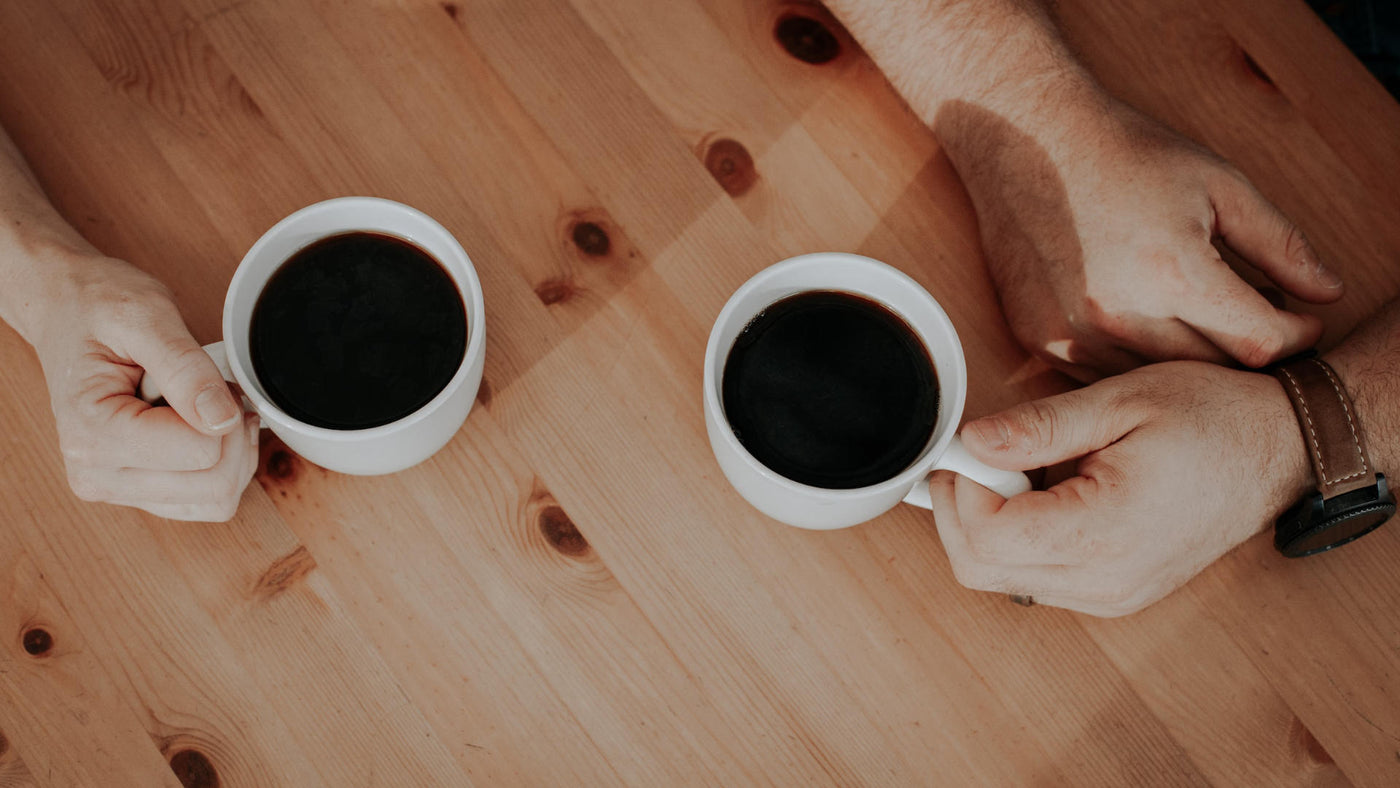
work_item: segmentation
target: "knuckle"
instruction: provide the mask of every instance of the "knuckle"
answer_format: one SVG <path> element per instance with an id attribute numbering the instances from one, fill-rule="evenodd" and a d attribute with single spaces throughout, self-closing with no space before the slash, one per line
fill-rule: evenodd
<path id="1" fill-rule="evenodd" d="M 103 291 L 97 299 L 97 312 L 108 321 L 120 325 L 145 325 L 150 323 L 170 307 L 171 301 L 163 285 L 152 284 L 152 286 L 136 289 L 113 291 Z"/>
<path id="2" fill-rule="evenodd" d="M 1189 214 L 1181 217 L 1179 224 L 1175 225 L 1175 229 L 1181 237 L 1195 243 L 1210 243 L 1213 228 L 1209 217 L 1193 214 Z"/>
<path id="3" fill-rule="evenodd" d="M 217 439 L 207 438 L 197 442 L 189 453 L 190 470 L 207 470 L 216 466 L 221 461 L 221 444 Z"/>
<path id="4" fill-rule="evenodd" d="M 1261 332 L 1244 337 L 1240 340 L 1238 357 L 1241 362 L 1250 367 L 1261 367 L 1272 361 L 1283 348 L 1283 338 L 1275 333 L 1265 333 Z"/>
<path id="5" fill-rule="evenodd" d="M 1284 249 L 1286 258 L 1293 261 L 1300 267 L 1306 268 L 1310 265 L 1309 252 L 1311 248 L 1311 244 L 1301 229 L 1296 225 L 1289 222 L 1286 227 Z M 1304 272 L 1311 274 L 1311 270 Z"/>
<path id="6" fill-rule="evenodd" d="M 991 538 L 983 531 L 979 529 L 971 529 L 966 532 L 966 546 L 969 557 L 979 563 L 988 563 L 993 561 L 998 551 Z"/>
<path id="7" fill-rule="evenodd" d="M 80 440 L 70 436 L 60 437 L 60 450 L 66 464 L 70 466 L 84 466 L 92 464 L 95 453 L 95 448 L 91 441 Z"/>
<path id="8" fill-rule="evenodd" d="M 1107 607 L 1105 617 L 1114 618 L 1126 616 L 1136 613 L 1148 606 L 1149 602 L 1145 595 L 1135 594 L 1125 598 L 1112 601 Z"/>
<path id="9" fill-rule="evenodd" d="M 236 507 L 241 495 L 243 488 L 238 478 L 226 474 L 218 481 L 215 492 L 219 507 L 231 504 Z"/>
<path id="10" fill-rule="evenodd" d="M 976 565 L 969 560 L 956 557 L 950 555 L 950 564 L 955 578 L 959 584 L 967 588 L 976 588 L 975 583 L 977 572 Z"/>
<path id="11" fill-rule="evenodd" d="M 1124 576 L 1113 577 L 1105 586 L 1100 588 L 1099 592 L 1096 596 L 1096 600 L 1109 609 L 1119 611 L 1118 615 L 1124 615 L 1142 607 L 1147 596 L 1144 584 L 1136 578 Z"/>
<path id="12" fill-rule="evenodd" d="M 1103 599 L 1107 606 L 1116 610 L 1124 610 L 1129 607 L 1136 593 L 1130 587 L 1120 586 L 1115 588 L 1105 595 Z"/>
<path id="13" fill-rule="evenodd" d="M 1076 312 L 1074 321 L 1075 325 L 1094 327 L 1100 325 L 1108 313 L 1108 309 L 1103 295 L 1098 293 L 1086 293 Z"/>
<path id="14" fill-rule="evenodd" d="M 1095 617 L 1108 619 L 1124 617 L 1137 611 L 1120 604 L 1114 603 L 1100 608 L 1094 613 Z"/>
<path id="15" fill-rule="evenodd" d="M 1211 151 L 1206 151 L 1212 164 L 1216 167 L 1227 177 L 1233 180 L 1237 186 L 1246 193 L 1255 192 L 1255 188 L 1245 173 L 1228 160 Z"/>
<path id="16" fill-rule="evenodd" d="M 174 519 L 187 522 L 218 523 L 227 522 L 232 518 L 232 514 L 227 514 L 222 506 L 212 505 L 200 505 L 186 508 L 164 515 Z"/>
<path id="17" fill-rule="evenodd" d="M 1126 613 L 1134 613 L 1149 607 L 1169 594 L 1176 587 L 1171 581 L 1159 579 L 1154 581 L 1140 584 L 1134 593 L 1121 603 Z"/>
<path id="18" fill-rule="evenodd" d="M 1084 476 L 1094 480 L 1102 494 L 1111 495 L 1114 491 L 1122 489 L 1132 489 L 1133 478 L 1128 470 L 1122 467 L 1117 458 L 1095 453 L 1082 458 L 1078 465 L 1078 472 Z"/>
<path id="19" fill-rule="evenodd" d="M 1105 402 L 1105 407 L 1117 415 L 1139 411 L 1156 403 L 1163 395 L 1164 390 L 1168 389 L 1171 381 L 1161 379 L 1158 374 L 1159 369 L 1154 366 L 1137 368 L 1115 377 Z"/>
<path id="20" fill-rule="evenodd" d="M 212 508 L 221 517 L 220 521 L 225 522 L 233 518 L 240 506 L 242 495 L 246 486 L 240 479 L 235 478 L 228 483 L 226 489 L 227 493 L 215 502 Z"/>
<path id="21" fill-rule="evenodd" d="M 1118 300 L 1110 293 L 1104 292 L 1104 288 L 1096 288 L 1090 283 L 1089 289 L 1081 295 L 1078 301 L 1069 305 L 1066 311 L 1065 320 L 1070 333 L 1080 335 L 1097 331 L 1107 322 L 1110 314 L 1113 310 L 1112 304 Z"/>
<path id="22" fill-rule="evenodd" d="M 1047 446 L 1054 445 L 1054 440 L 1061 430 L 1060 422 L 1061 418 L 1056 408 L 1041 400 L 1032 400 L 1012 413 L 1007 420 L 1007 428 L 1013 441 L 1033 446 Z"/>
<path id="23" fill-rule="evenodd" d="M 192 380 L 202 377 L 204 371 L 210 363 L 208 355 L 199 347 L 194 345 L 180 348 L 165 360 L 171 377 L 176 380 Z"/>
<path id="24" fill-rule="evenodd" d="M 98 484 L 87 474 L 80 472 L 70 472 L 68 476 L 68 483 L 74 495 L 80 500 L 87 502 L 98 502 L 104 499 L 104 492 Z"/>
<path id="25" fill-rule="evenodd" d="M 972 590 L 989 591 L 995 589 L 999 582 L 998 575 L 993 569 L 976 563 L 972 561 L 953 562 L 954 575 L 960 585 Z"/>
<path id="26" fill-rule="evenodd" d="M 1074 322 L 1082 329 L 1116 338 L 1121 337 L 1126 331 L 1126 319 L 1107 303 L 1101 296 L 1087 295 Z"/>
<path id="27" fill-rule="evenodd" d="M 1199 278 L 1192 275 L 1198 266 L 1191 264 L 1199 258 L 1197 251 L 1209 245 L 1210 232 L 1199 220 L 1188 219 L 1181 228 L 1182 238 L 1167 244 L 1156 245 L 1140 253 L 1139 258 L 1144 265 L 1152 283 L 1151 291 L 1144 291 L 1144 296 L 1159 304 L 1170 303 L 1182 297 L 1195 294 L 1199 287 Z"/>

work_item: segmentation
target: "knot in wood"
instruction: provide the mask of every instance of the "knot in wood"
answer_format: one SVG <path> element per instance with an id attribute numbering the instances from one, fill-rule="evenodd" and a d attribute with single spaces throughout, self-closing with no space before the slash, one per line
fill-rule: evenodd
<path id="1" fill-rule="evenodd" d="M 197 750 L 187 749 L 174 753 L 169 761 L 171 769 L 184 788 L 219 788 L 220 782 L 217 773 L 207 756 Z"/>
<path id="2" fill-rule="evenodd" d="M 1292 737 L 1297 746 L 1309 760 L 1316 764 L 1325 765 L 1335 763 L 1334 759 L 1324 746 L 1301 720 L 1295 717 L 1292 726 Z"/>
<path id="3" fill-rule="evenodd" d="M 840 42 L 827 26 L 820 21 L 811 17 L 793 14 L 779 18 L 774 29 L 774 37 L 787 53 L 797 59 L 809 64 L 818 65 L 829 63 L 839 55 L 841 49 Z"/>
<path id="4" fill-rule="evenodd" d="M 288 554 L 274 561 L 255 583 L 252 592 L 254 597 L 269 598 L 285 591 L 294 586 L 308 575 L 317 567 L 317 563 L 304 545 L 300 545 Z"/>
<path id="5" fill-rule="evenodd" d="M 589 544 L 562 508 L 556 505 L 550 505 L 541 510 L 538 516 L 538 524 L 541 532 L 548 543 L 562 554 L 576 557 L 584 555 L 589 549 Z"/>
<path id="6" fill-rule="evenodd" d="M 296 474 L 296 460 L 288 450 L 278 449 L 269 454 L 267 462 L 267 472 L 269 476 L 275 479 L 284 481 L 293 478 Z"/>
<path id="7" fill-rule="evenodd" d="M 544 281 L 535 288 L 536 295 L 544 305 L 549 306 L 566 301 L 575 295 L 576 289 L 571 281 L 566 278 L 557 278 Z"/>
<path id="8" fill-rule="evenodd" d="M 572 240 L 576 247 L 585 255 L 597 257 L 607 255 L 611 247 L 611 240 L 605 229 L 596 222 L 588 221 L 580 221 L 574 225 L 571 234 Z"/>
<path id="9" fill-rule="evenodd" d="M 22 636 L 22 646 L 27 654 L 37 657 L 44 656 L 50 652 L 54 643 L 52 635 L 45 629 L 38 627 L 34 627 L 25 631 Z"/>
<path id="10" fill-rule="evenodd" d="M 752 156 L 742 144 L 730 138 L 723 138 L 712 142 L 704 154 L 704 163 L 706 168 L 725 191 L 732 196 L 738 196 L 748 191 L 758 179 Z"/>

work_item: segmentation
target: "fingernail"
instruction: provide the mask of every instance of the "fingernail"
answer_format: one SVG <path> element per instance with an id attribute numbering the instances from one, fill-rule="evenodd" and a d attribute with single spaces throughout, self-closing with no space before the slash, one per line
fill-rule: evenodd
<path id="1" fill-rule="evenodd" d="M 974 420 L 969 425 L 978 439 L 987 447 L 994 450 L 1005 449 L 1009 442 L 1009 436 L 1005 426 L 1000 419 L 990 418 Z"/>
<path id="2" fill-rule="evenodd" d="M 206 429 L 213 431 L 222 431 L 237 423 L 242 414 L 226 388 L 219 386 L 208 388 L 199 394 L 195 402 L 195 409 Z"/>
<path id="3" fill-rule="evenodd" d="M 1315 278 L 1324 286 L 1330 289 L 1340 288 L 1343 284 L 1341 277 L 1325 266 L 1311 246 L 1305 245 L 1301 252 L 1304 263 L 1313 265 Z"/>
<path id="4" fill-rule="evenodd" d="M 1340 276 L 1330 269 L 1326 267 L 1319 261 L 1316 265 L 1316 275 L 1319 281 L 1326 287 L 1330 289 L 1337 289 L 1342 287 L 1343 281 Z"/>

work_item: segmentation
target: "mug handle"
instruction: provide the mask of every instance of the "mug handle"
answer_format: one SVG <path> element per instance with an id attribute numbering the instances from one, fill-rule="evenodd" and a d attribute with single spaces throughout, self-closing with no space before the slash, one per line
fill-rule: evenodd
<path id="1" fill-rule="evenodd" d="M 1031 490 L 1030 481 L 1024 473 L 993 468 L 978 460 L 969 453 L 958 436 L 954 436 L 932 470 L 949 470 L 967 477 L 1006 499 Z M 904 498 L 903 502 L 927 509 L 933 508 L 928 488 L 928 477 L 924 476 Z"/>
<path id="2" fill-rule="evenodd" d="M 224 379 L 232 384 L 236 381 L 229 364 L 224 341 L 219 341 L 202 346 L 203 350 L 210 356 Z M 150 376 L 143 376 L 140 382 L 137 393 L 140 398 L 148 403 L 154 403 L 163 396 Z M 240 393 L 239 398 L 245 412 L 252 412 L 256 410 L 251 402 Z M 259 430 L 264 426 L 259 417 Z"/>

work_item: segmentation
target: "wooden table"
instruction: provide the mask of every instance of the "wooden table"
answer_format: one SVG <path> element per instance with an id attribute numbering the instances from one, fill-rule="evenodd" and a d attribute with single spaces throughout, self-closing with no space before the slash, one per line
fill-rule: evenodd
<path id="1" fill-rule="evenodd" d="M 727 486 L 708 449 L 700 405 L 701 360 L 710 325 L 730 292 L 758 269 L 792 254 L 825 249 L 865 252 L 910 272 L 948 307 L 970 356 L 969 417 L 1067 387 L 1012 342 L 981 263 L 973 212 L 945 156 L 850 40 L 815 6 L 771 0 L 121 0 L 0 0 L 0 115 L 64 214 L 104 251 L 131 260 L 170 283 L 197 338 L 215 340 L 224 288 L 244 250 L 274 221 L 309 202 L 344 194 L 384 195 L 425 209 L 459 237 L 483 277 L 489 322 L 486 382 L 466 426 L 433 461 L 388 478 L 346 478 L 308 465 L 265 436 L 261 470 L 230 525 L 186 525 L 74 499 L 67 490 L 40 370 L 29 348 L 0 328 L 0 786 L 334 786 L 694 784 L 1400 784 L 1400 526 L 1334 554 L 1290 563 L 1257 537 L 1159 605 L 1125 620 L 1098 620 L 964 590 L 955 583 L 927 512 L 902 507 L 860 528 L 819 534 L 785 527 L 755 512 Z M 1296 219 L 1352 285 L 1343 303 L 1324 311 L 1331 341 L 1400 289 L 1400 108 L 1297 0 L 1061 0 L 1069 36 L 1109 88 L 1231 158 Z M 795 13 L 829 28 L 840 51 L 825 64 L 799 61 L 773 35 L 776 19 Z M 833 53 L 810 38 L 794 48 L 812 60 Z"/>

